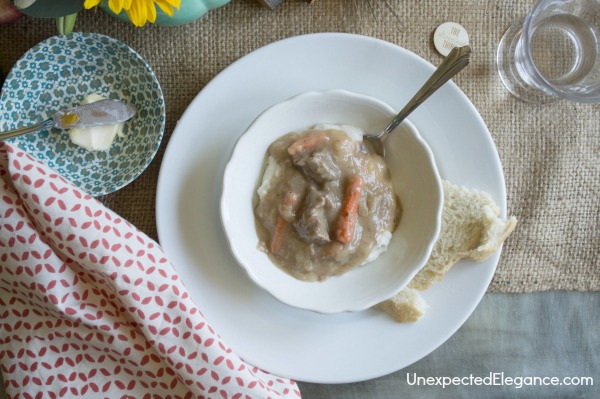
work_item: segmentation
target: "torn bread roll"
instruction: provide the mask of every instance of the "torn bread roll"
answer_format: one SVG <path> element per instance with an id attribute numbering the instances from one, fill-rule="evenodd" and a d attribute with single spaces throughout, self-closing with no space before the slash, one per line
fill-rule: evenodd
<path id="1" fill-rule="evenodd" d="M 504 219 L 499 217 L 501 211 L 489 195 L 485 192 L 455 185 L 443 179 L 444 200 L 440 233 L 438 239 L 426 264 L 413 279 L 406 288 L 390 299 L 375 306 L 389 314 L 398 322 L 409 322 L 418 320 L 425 312 L 427 305 L 418 292 L 429 288 L 436 282 L 441 280 L 454 264 L 464 258 L 470 258 L 478 261 L 482 261 L 498 250 L 502 244 L 514 229 L 517 223 L 516 217 L 511 217 Z"/>

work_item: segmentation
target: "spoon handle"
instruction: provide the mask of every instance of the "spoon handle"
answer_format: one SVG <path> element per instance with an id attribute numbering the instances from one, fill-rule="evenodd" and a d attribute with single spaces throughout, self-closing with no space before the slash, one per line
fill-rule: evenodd
<path id="1" fill-rule="evenodd" d="M 422 87 L 379 135 L 379 138 L 383 139 L 393 131 L 407 116 L 445 83 L 449 80 L 461 70 L 469 64 L 470 60 L 471 49 L 469 45 L 461 47 L 455 47 L 448 55 Z"/>
<path id="2" fill-rule="evenodd" d="M 0 140 L 3 140 L 12 138 L 23 135 L 29 133 L 34 132 L 45 129 L 50 128 L 54 125 L 53 119 L 48 119 L 35 125 L 15 129 L 3 132 L 0 132 Z"/>

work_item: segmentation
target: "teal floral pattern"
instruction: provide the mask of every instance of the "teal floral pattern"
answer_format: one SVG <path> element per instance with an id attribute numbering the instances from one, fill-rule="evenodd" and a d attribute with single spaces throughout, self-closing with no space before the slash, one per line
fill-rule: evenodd
<path id="1" fill-rule="evenodd" d="M 71 143 L 68 130 L 52 129 L 8 140 L 37 158 L 88 193 L 94 196 L 101 196 L 118 190 L 139 176 L 152 160 L 160 145 L 165 127 L 165 105 L 161 89 L 156 77 L 144 59 L 127 45 L 110 37 L 93 33 L 74 33 L 69 35 L 52 37 L 34 46 L 18 60 L 5 80 L 0 98 L 0 131 L 42 122 L 59 109 L 72 107 L 81 103 L 84 97 L 91 94 L 97 94 L 107 98 L 122 100 L 135 106 L 138 113 L 124 125 L 124 137 L 117 137 L 109 150 L 92 152 Z"/>

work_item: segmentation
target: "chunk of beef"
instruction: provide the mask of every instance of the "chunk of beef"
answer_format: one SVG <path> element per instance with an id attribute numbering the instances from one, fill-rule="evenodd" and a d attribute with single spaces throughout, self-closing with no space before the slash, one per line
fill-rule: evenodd
<path id="1" fill-rule="evenodd" d="M 319 183 L 338 180 L 341 173 L 339 168 L 333 160 L 331 154 L 327 151 L 323 150 L 314 152 L 304 161 L 303 170 L 306 174 Z"/>
<path id="2" fill-rule="evenodd" d="M 322 192 L 318 190 L 313 186 L 310 186 L 304 201 L 302 212 L 298 220 L 294 225 L 301 239 L 309 243 L 313 243 L 321 245 L 327 244 L 331 241 L 329 235 L 329 228 L 325 213 L 326 195 Z"/>

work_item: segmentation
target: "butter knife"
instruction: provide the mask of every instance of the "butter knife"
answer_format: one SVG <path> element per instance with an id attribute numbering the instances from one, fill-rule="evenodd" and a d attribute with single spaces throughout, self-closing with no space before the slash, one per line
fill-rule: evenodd
<path id="1" fill-rule="evenodd" d="M 136 111 L 135 107 L 118 100 L 102 100 L 91 103 L 57 111 L 49 118 L 38 124 L 31 126 L 19 128 L 3 132 L 0 132 L 0 140 L 3 140 L 38 131 L 53 128 L 67 129 L 72 128 L 84 128 L 97 126 L 114 124 L 126 121 L 133 117 Z"/>

